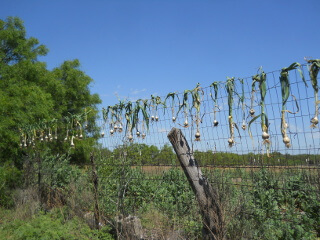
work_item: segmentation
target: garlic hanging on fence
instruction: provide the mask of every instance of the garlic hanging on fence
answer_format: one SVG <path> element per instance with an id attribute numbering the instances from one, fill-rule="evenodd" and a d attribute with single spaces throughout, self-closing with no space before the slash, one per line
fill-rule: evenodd
<path id="1" fill-rule="evenodd" d="M 246 123 L 243 119 L 242 125 L 242 129 L 245 130 L 246 130 L 246 126 L 247 128 Z"/>
<path id="2" fill-rule="evenodd" d="M 219 122 L 216 120 L 214 120 L 213 123 L 214 127 L 218 126 Z"/>
<path id="3" fill-rule="evenodd" d="M 233 138 L 229 138 L 228 141 L 229 147 L 232 147 L 234 143 L 234 139 Z"/>
<path id="4" fill-rule="evenodd" d="M 316 115 L 315 117 L 314 117 L 309 121 L 312 123 L 310 127 L 312 128 L 316 128 L 318 123 L 319 123 L 318 118 Z"/>
<path id="5" fill-rule="evenodd" d="M 74 136 L 72 136 L 71 139 L 71 147 L 74 147 L 75 145 L 73 139 L 74 141 Z"/>
<path id="6" fill-rule="evenodd" d="M 146 135 L 145 133 L 142 133 L 142 139 L 145 139 Z"/>
<path id="7" fill-rule="evenodd" d="M 189 126 L 188 121 L 188 119 L 186 118 L 184 123 L 184 127 L 188 127 Z"/>
<path id="8" fill-rule="evenodd" d="M 195 135 L 195 141 L 200 141 L 200 133 L 198 130 Z"/>
<path id="9" fill-rule="evenodd" d="M 138 130 L 136 133 L 137 137 L 140 137 L 140 132 Z"/>
<path id="10" fill-rule="evenodd" d="M 133 141 L 133 137 L 132 134 L 129 134 L 128 139 L 131 143 Z"/>
<path id="11" fill-rule="evenodd" d="M 159 117 L 157 116 L 155 116 L 155 121 L 159 121 Z"/>
<path id="12" fill-rule="evenodd" d="M 287 148 L 289 148 L 291 146 L 290 142 L 290 138 L 287 136 L 286 135 L 283 139 L 283 141 Z"/>
<path id="13" fill-rule="evenodd" d="M 110 135 L 113 135 L 115 131 L 112 129 L 110 129 Z"/>
<path id="14" fill-rule="evenodd" d="M 264 131 L 263 133 L 262 131 L 262 138 L 265 140 L 269 139 L 269 137 L 270 137 L 268 133 Z"/>
<path id="15" fill-rule="evenodd" d="M 254 109 L 250 109 L 249 114 L 250 112 L 251 117 L 254 117 L 255 111 Z"/>
<path id="16" fill-rule="evenodd" d="M 103 130 L 101 133 L 101 137 L 104 137 L 105 134 Z"/>
<path id="17" fill-rule="evenodd" d="M 120 124 L 118 128 L 118 132 L 121 133 L 123 130 L 123 128 L 121 124 Z"/>
<path id="18" fill-rule="evenodd" d="M 175 122 L 176 120 L 176 118 L 174 117 L 172 117 L 172 121 Z"/>

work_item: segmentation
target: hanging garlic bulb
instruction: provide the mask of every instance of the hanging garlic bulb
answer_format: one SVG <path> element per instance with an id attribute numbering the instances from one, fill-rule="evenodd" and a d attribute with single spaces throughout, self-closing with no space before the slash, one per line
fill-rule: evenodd
<path id="1" fill-rule="evenodd" d="M 105 134 L 103 130 L 101 133 L 101 137 L 104 137 Z"/>
<path id="2" fill-rule="evenodd" d="M 286 145 L 289 144 L 290 144 L 290 138 L 287 136 L 286 135 L 283 139 L 283 141 Z"/>
<path id="3" fill-rule="evenodd" d="M 213 124 L 215 127 L 218 126 L 219 123 L 216 119 L 215 121 L 214 119 Z"/>
<path id="4" fill-rule="evenodd" d="M 113 135 L 114 134 L 114 130 L 112 129 L 110 129 L 110 134 Z"/>
<path id="5" fill-rule="evenodd" d="M 27 147 L 27 138 L 25 134 L 24 139 L 24 147 Z"/>
<path id="6" fill-rule="evenodd" d="M 172 121 L 175 122 L 176 120 L 176 118 L 174 117 L 172 117 Z"/>
<path id="7" fill-rule="evenodd" d="M 188 120 L 186 119 L 184 123 L 184 127 L 188 127 L 189 125 L 188 124 Z"/>
<path id="8" fill-rule="evenodd" d="M 74 147 L 75 145 L 73 141 L 74 140 L 74 136 L 72 136 L 71 139 L 71 147 Z"/>
<path id="9" fill-rule="evenodd" d="M 246 130 L 246 126 L 247 128 L 245 120 L 243 120 L 242 125 L 242 129 L 245 130 Z"/>
<path id="10" fill-rule="evenodd" d="M 158 121 L 159 119 L 159 117 L 157 116 L 155 116 L 155 121 Z"/>
<path id="11" fill-rule="evenodd" d="M 118 128 L 118 127 L 115 123 L 114 128 L 115 133 L 116 132 Z"/>
<path id="12" fill-rule="evenodd" d="M 228 141 L 229 147 L 232 147 L 234 143 L 234 140 L 231 138 L 229 138 Z"/>
<path id="13" fill-rule="evenodd" d="M 83 139 L 83 137 L 82 132 L 79 136 L 79 139 Z"/>
<path id="14" fill-rule="evenodd" d="M 317 116 L 316 116 L 312 118 L 310 122 L 312 123 L 310 127 L 312 128 L 316 128 L 318 123 L 319 123 L 318 118 Z"/>
<path id="15" fill-rule="evenodd" d="M 155 117 L 152 115 L 151 117 L 151 121 L 154 121 Z"/>
<path id="16" fill-rule="evenodd" d="M 255 110 L 254 109 L 250 109 L 250 111 L 249 112 L 252 117 L 254 116 L 255 112 Z"/>
<path id="17" fill-rule="evenodd" d="M 138 130 L 136 133 L 137 137 L 140 137 L 140 132 Z"/>
<path id="18" fill-rule="evenodd" d="M 195 135 L 195 141 L 200 141 L 200 133 L 198 130 Z"/>
<path id="19" fill-rule="evenodd" d="M 133 137 L 131 133 L 128 137 L 128 139 L 131 143 L 133 141 Z"/>
<path id="20" fill-rule="evenodd" d="M 145 139 L 146 135 L 145 133 L 142 133 L 142 139 Z"/>
<path id="21" fill-rule="evenodd" d="M 262 136 L 263 140 L 266 140 L 270 138 L 268 137 L 270 137 L 268 133 L 264 131 L 263 133 L 262 131 Z"/>

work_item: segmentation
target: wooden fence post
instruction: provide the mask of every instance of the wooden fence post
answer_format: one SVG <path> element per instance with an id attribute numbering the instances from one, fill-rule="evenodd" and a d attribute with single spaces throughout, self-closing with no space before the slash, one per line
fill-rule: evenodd
<path id="1" fill-rule="evenodd" d="M 92 179 L 94 187 L 94 199 L 95 203 L 94 214 L 94 223 L 95 229 L 100 229 L 100 214 L 98 202 L 98 178 L 96 170 L 96 166 L 95 164 L 94 157 L 93 153 L 91 153 L 90 158 L 90 160 L 92 164 Z"/>
<path id="2" fill-rule="evenodd" d="M 198 201 L 200 207 L 200 211 L 203 219 L 203 235 L 204 239 L 213 240 L 224 239 L 225 233 L 225 227 L 223 215 L 217 192 L 217 191 L 213 189 L 211 185 L 202 173 L 202 172 L 196 161 L 188 144 L 181 130 L 176 128 L 172 128 L 168 135 L 168 139 L 169 139 L 175 151 L 182 168 L 195 194 Z"/>

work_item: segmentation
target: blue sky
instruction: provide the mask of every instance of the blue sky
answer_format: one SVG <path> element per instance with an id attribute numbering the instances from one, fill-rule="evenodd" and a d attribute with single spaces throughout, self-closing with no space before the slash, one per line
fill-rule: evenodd
<path id="1" fill-rule="evenodd" d="M 215 81 L 225 81 L 227 77 L 249 77 L 255 74 L 261 65 L 265 72 L 278 70 L 295 62 L 305 63 L 304 57 L 320 58 L 320 33 L 318 25 L 320 21 L 320 0 L 290 1 L 269 0 L 265 1 L 250 0 L 200 1 L 165 0 L 161 1 L 151 0 L 110 1 L 58 0 L 53 1 L 27 0 L 8 0 L 1 3 L 0 18 L 4 19 L 9 16 L 18 16 L 24 21 L 28 35 L 38 38 L 40 42 L 48 47 L 50 52 L 39 60 L 47 62 L 49 70 L 58 66 L 65 60 L 80 59 L 81 67 L 94 81 L 91 87 L 93 93 L 98 93 L 103 101 L 100 108 L 118 103 L 118 97 L 133 100 L 141 98 L 150 98 L 150 94 L 164 96 L 171 92 L 194 88 L 198 82 L 205 88 Z M 280 127 L 281 98 L 279 90 L 272 88 L 274 83 L 279 88 L 279 71 L 268 75 L 268 83 L 271 89 L 267 96 L 271 138 L 273 151 L 288 151 L 292 153 L 311 152 L 319 154 L 319 128 L 311 130 L 309 123 L 313 113 L 313 91 L 311 87 L 306 89 L 297 74 L 291 74 L 294 85 L 292 91 L 299 100 L 302 109 L 298 115 L 288 116 L 290 136 L 293 146 L 290 151 L 285 149 L 282 142 Z M 219 151 L 263 151 L 264 147 L 261 143 L 261 130 L 257 121 L 254 128 L 256 147 L 252 143 L 246 131 L 242 133 L 242 140 L 237 136 L 235 148 L 229 150 L 227 142 L 229 136 L 227 122 L 226 94 L 219 104 L 223 110 L 219 113 L 220 128 L 212 128 L 212 102 L 204 104 L 207 116 L 202 126 L 203 141 L 196 143 L 199 149 L 213 149 L 214 143 Z M 147 140 L 149 144 L 162 144 L 167 142 L 166 135 L 172 126 L 171 117 L 168 112 L 167 121 L 152 124 L 150 133 L 157 133 Z M 194 128 L 183 129 L 192 140 L 194 134 Z M 235 118 L 240 127 L 242 114 L 238 109 Z M 105 137 L 110 147 L 116 141 Z M 290 101 L 290 110 L 294 109 L 294 101 Z M 182 116 L 178 121 L 181 125 L 184 120 Z M 251 78 L 247 84 L 249 92 Z"/>
<path id="2" fill-rule="evenodd" d="M 8 0 L 1 3 L 0 18 L 4 19 L 8 16 L 18 16 L 24 21 L 28 35 L 37 38 L 50 49 L 49 54 L 40 60 L 47 61 L 49 69 L 59 66 L 63 61 L 78 58 L 84 71 L 95 80 L 91 91 L 98 93 L 103 101 L 103 106 L 112 105 L 117 102 L 116 93 L 121 98 L 127 97 L 131 99 L 149 98 L 151 94 L 164 95 L 170 92 L 193 88 L 198 81 L 204 86 L 208 86 L 214 81 L 224 81 L 227 76 L 244 77 L 254 75 L 260 65 L 267 71 L 276 70 L 287 66 L 295 61 L 302 62 L 305 56 L 320 58 L 320 32 L 317 27 L 320 19 L 320 0 L 296 1 L 256 1 L 251 0 L 201 1 L 164 0 L 160 1 L 145 0 L 127 1 L 92 1 L 74 0 L 36 1 Z"/>

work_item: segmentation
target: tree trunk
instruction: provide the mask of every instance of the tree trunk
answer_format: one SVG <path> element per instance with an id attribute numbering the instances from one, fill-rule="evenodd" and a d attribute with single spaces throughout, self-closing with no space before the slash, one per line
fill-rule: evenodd
<path id="1" fill-rule="evenodd" d="M 168 139 L 169 139 L 177 155 L 178 159 L 185 174 L 195 194 L 199 204 L 201 213 L 203 220 L 203 235 L 204 239 L 213 240 L 224 239 L 225 231 L 224 221 L 222 211 L 217 192 L 217 190 L 214 190 L 211 185 L 202 173 L 202 172 L 197 162 L 194 158 L 193 154 L 181 130 L 176 128 L 172 128 L 168 135 Z"/>

